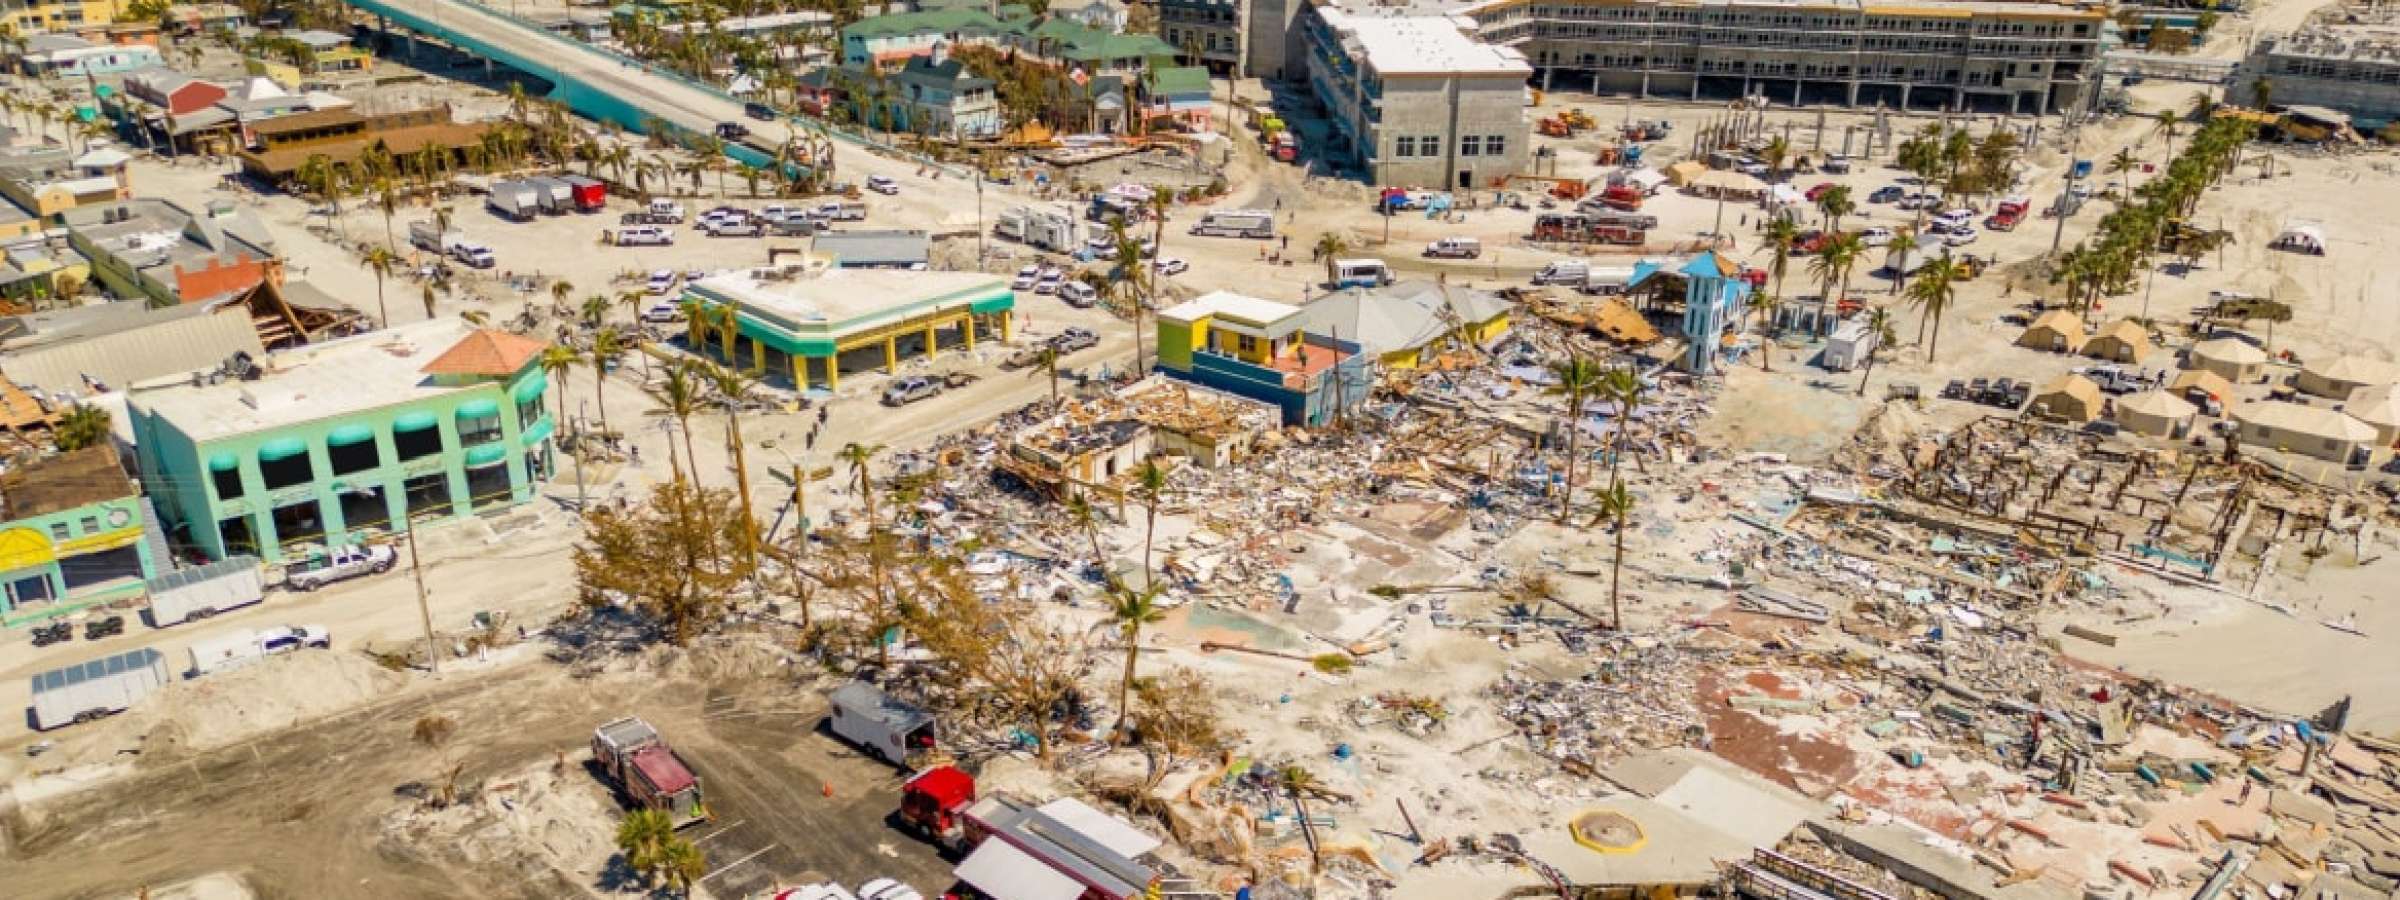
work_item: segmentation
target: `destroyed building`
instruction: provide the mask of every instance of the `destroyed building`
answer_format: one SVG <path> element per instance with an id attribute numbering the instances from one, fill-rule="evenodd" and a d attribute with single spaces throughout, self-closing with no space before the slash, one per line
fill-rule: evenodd
<path id="1" fill-rule="evenodd" d="M 1204 468 L 1221 468 L 1247 459 L 1258 439 L 1275 428 L 1279 411 L 1269 404 L 1154 376 L 1108 395 L 1066 403 L 1056 414 L 1016 433 L 1009 441 L 998 466 L 1044 492 L 1063 498 L 1090 487 L 1121 494 L 1121 479 L 1156 454 L 1170 455 Z"/>

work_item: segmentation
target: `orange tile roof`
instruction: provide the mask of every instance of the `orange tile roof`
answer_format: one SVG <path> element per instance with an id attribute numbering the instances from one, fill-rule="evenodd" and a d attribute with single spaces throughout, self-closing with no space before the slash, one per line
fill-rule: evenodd
<path id="1" fill-rule="evenodd" d="M 549 345 L 543 341 L 493 329 L 480 329 L 473 332 L 427 364 L 421 371 L 436 375 L 505 376 L 513 375 L 542 353 Z"/>

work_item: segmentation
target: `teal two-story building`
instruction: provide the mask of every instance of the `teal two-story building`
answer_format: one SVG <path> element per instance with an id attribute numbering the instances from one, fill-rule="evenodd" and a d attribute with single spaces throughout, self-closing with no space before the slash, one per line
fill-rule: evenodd
<path id="1" fill-rule="evenodd" d="M 146 580 L 172 566 L 150 530 L 139 487 L 124 473 L 112 445 L 105 443 L 25 462 L 0 475 L 0 625 L 17 626 L 63 616 L 88 607 L 142 596 Z"/>
<path id="2" fill-rule="evenodd" d="M 145 486 L 174 538 L 214 560 L 248 552 L 272 563 L 306 558 L 331 547 L 358 544 L 416 523 L 455 519 L 523 503 L 554 466 L 546 377 L 540 367 L 544 342 L 500 331 L 473 329 L 457 319 L 440 319 L 268 355 L 251 374 L 229 373 L 165 384 L 136 385 L 127 402 Z"/>

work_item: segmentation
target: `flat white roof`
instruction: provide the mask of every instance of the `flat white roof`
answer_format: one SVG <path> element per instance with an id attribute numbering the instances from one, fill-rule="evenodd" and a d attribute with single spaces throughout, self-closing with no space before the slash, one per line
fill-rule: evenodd
<path id="1" fill-rule="evenodd" d="M 1382 75 L 1507 74 L 1530 76 L 1532 69 L 1521 52 L 1509 47 L 1484 43 L 1470 36 L 1476 25 L 1467 16 L 1379 16 L 1333 8 L 1322 8 L 1319 13 L 1365 63 Z"/>
<path id="2" fill-rule="evenodd" d="M 1140 831 L 1125 821 L 1072 798 L 1061 798 L 1037 808 L 1041 812 L 1074 829 L 1085 837 L 1113 852 L 1128 858 L 1136 857 L 1155 849 L 1162 843 L 1159 839 Z"/>
<path id="3" fill-rule="evenodd" d="M 914 304 L 978 288 L 1006 288 L 1003 279 L 984 273 L 863 269 L 832 269 L 785 279 L 762 279 L 752 270 L 737 270 L 705 277 L 693 285 L 699 292 L 797 323 L 837 324 L 907 307 Z"/>
<path id="4" fill-rule="evenodd" d="M 1261 325 L 1270 324 L 1301 313 L 1300 308 L 1277 302 L 1221 290 L 1214 291 L 1157 313 L 1160 318 L 1186 323 L 1194 322 L 1202 318 L 1219 315 Z"/>
<path id="5" fill-rule="evenodd" d="M 256 381 L 227 380 L 217 384 L 194 386 L 186 379 L 155 387 L 137 387 L 128 397 L 129 405 L 161 416 L 195 441 L 220 439 L 382 407 L 394 406 L 482 386 L 438 386 L 422 368 L 468 335 L 473 328 L 456 317 L 445 317 L 276 353 L 259 362 L 267 372 Z"/>
<path id="6" fill-rule="evenodd" d="M 985 841 L 954 870 L 957 878 L 1000 900 L 1074 900 L 1084 894 L 1084 886 L 1074 878 L 1004 841 L 995 839 Z"/>

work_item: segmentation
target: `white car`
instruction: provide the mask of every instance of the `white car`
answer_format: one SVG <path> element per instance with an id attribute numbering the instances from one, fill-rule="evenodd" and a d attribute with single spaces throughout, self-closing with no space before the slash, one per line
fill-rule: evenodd
<path id="1" fill-rule="evenodd" d="M 1859 234 L 1861 245 L 1867 247 L 1880 247 L 1888 245 L 1894 239 L 1894 233 L 1890 228 L 1879 226 L 1872 226 L 1862 230 Z"/>
<path id="2" fill-rule="evenodd" d="M 646 287 L 648 293 L 654 295 L 663 295 L 672 291 L 676 284 L 678 276 L 674 272 L 667 270 L 655 270 L 648 276 Z"/>
<path id="3" fill-rule="evenodd" d="M 1085 244 L 1086 248 L 1097 254 L 1106 255 L 1113 255 L 1116 246 L 1113 237 L 1105 233 L 1088 238 Z"/>
<path id="4" fill-rule="evenodd" d="M 1018 270 L 1010 285 L 1013 290 L 1032 290 L 1039 279 L 1041 267 L 1034 265 L 1027 265 Z"/>
<path id="5" fill-rule="evenodd" d="M 1063 277 L 1056 273 L 1046 273 L 1034 284 L 1034 291 L 1038 294 L 1048 295 L 1057 293 L 1063 281 Z"/>
<path id="6" fill-rule="evenodd" d="M 923 900 L 923 895 L 913 887 L 893 879 L 885 878 L 877 878 L 861 884 L 857 892 L 858 900 Z"/>
<path id="7" fill-rule="evenodd" d="M 1974 243 L 1977 239 L 1977 233 L 1971 229 L 1950 232 L 1941 237 L 1942 244 L 1949 247 L 1959 247 Z"/>
<path id="8" fill-rule="evenodd" d="M 1158 275 L 1168 277 L 1178 275 L 1189 270 L 1189 263 L 1179 258 L 1166 258 L 1157 261 L 1154 266 Z"/>
<path id="9" fill-rule="evenodd" d="M 898 184 L 893 178 L 878 175 L 869 177 L 866 181 L 866 189 L 888 195 L 897 195 L 900 191 Z"/>
<path id="10" fill-rule="evenodd" d="M 1089 284 L 1079 281 L 1073 281 L 1064 283 L 1058 290 L 1058 294 L 1062 300 L 1071 306 L 1088 309 L 1097 303 L 1098 291 Z"/>
<path id="11" fill-rule="evenodd" d="M 1969 224 L 1975 219 L 1975 212 L 1969 209 L 1959 208 L 1942 212 L 1933 217 L 1933 221 L 1944 224 L 1956 226 Z"/>
<path id="12" fill-rule="evenodd" d="M 255 634 L 263 654 L 273 655 L 305 648 L 325 649 L 330 647 L 330 634 L 324 626 L 308 625 L 304 626 L 279 626 L 262 629 Z"/>
<path id="13" fill-rule="evenodd" d="M 670 324 L 680 321 L 683 317 L 680 305 L 670 298 L 662 298 L 653 302 L 643 310 L 639 317 L 642 322 L 655 324 Z"/>

